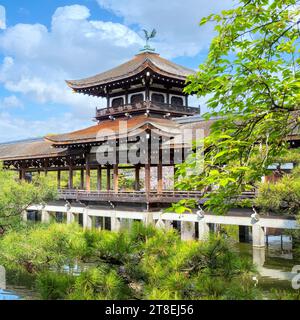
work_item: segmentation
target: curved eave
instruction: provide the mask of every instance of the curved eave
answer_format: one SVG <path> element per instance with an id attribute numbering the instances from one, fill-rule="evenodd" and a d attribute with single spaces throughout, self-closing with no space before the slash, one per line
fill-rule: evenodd
<path id="1" fill-rule="evenodd" d="M 18 142 L 13 144 L 5 145 L 0 146 L 0 161 L 11 161 L 9 162 L 18 161 L 25 161 L 31 159 L 39 159 L 52 158 L 63 157 L 68 154 L 68 150 L 64 149 L 59 151 L 55 150 L 49 142 L 44 141 L 35 142 L 23 143 Z"/>
<path id="2" fill-rule="evenodd" d="M 185 82 L 189 74 L 195 74 L 195 71 L 193 70 L 182 67 L 182 68 L 186 73 L 186 75 L 181 75 L 171 72 L 169 72 L 156 65 L 154 61 L 147 57 L 138 67 L 131 71 L 125 74 L 119 75 L 115 77 L 110 77 L 97 80 L 89 78 L 84 79 L 80 80 L 66 80 L 67 85 L 71 88 L 76 91 L 83 89 L 86 89 L 94 87 L 108 85 L 117 81 L 122 81 L 127 80 L 138 75 L 147 69 L 151 69 L 155 73 L 159 74 L 159 75 L 175 79 L 181 81 Z M 101 77 L 102 73 L 91 78 Z M 173 68 L 177 67 L 181 67 L 175 64 L 174 64 Z M 107 72 L 115 70 L 113 69 Z"/>
<path id="3" fill-rule="evenodd" d="M 87 144 L 93 145 L 101 143 L 103 137 L 107 137 L 109 140 L 113 140 L 121 138 L 125 138 L 127 136 L 135 136 L 148 129 L 152 129 L 157 130 L 162 133 L 166 136 L 170 136 L 175 135 L 180 133 L 180 126 L 169 120 L 145 119 L 144 117 L 140 117 L 135 120 L 131 123 L 129 122 L 127 131 L 120 134 L 118 127 L 112 128 L 110 133 L 106 129 L 110 130 L 109 126 L 109 122 L 106 122 L 105 126 L 103 127 L 99 125 L 78 131 L 72 132 L 68 134 L 57 136 L 45 137 L 46 140 L 51 143 L 56 147 L 64 147 L 72 145 L 76 145 Z M 99 135 L 100 130 L 103 130 L 104 134 L 103 136 Z M 118 125 L 118 121 L 116 124 Z"/>

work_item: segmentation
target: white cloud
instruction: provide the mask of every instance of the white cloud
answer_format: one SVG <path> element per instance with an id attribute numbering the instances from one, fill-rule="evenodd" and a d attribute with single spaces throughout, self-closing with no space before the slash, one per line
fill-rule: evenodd
<path id="1" fill-rule="evenodd" d="M 6 29 L 6 11 L 4 6 L 0 5 L 0 29 L 4 29 L 2 30 Z"/>
<path id="2" fill-rule="evenodd" d="M 32 121 L 25 120 L 21 118 L 17 118 L 12 116 L 7 112 L 0 112 L 0 143 L 5 142 L 30 138 L 37 137 L 42 137 L 49 134 L 63 133 L 67 132 L 74 131 L 74 128 L 83 128 L 91 125 L 91 123 L 74 117 L 73 115 L 68 113 L 64 114 L 61 118 L 54 117 L 40 121 L 36 120 Z"/>
<path id="3" fill-rule="evenodd" d="M 213 33 L 211 27 L 199 28 L 198 23 L 202 17 L 210 13 L 231 6 L 233 0 L 214 1 L 202 0 L 169 1 L 163 0 L 142 1 L 136 0 L 119 1 L 115 0 L 98 0 L 99 4 L 124 18 L 125 24 L 91 20 L 89 9 L 81 5 L 75 5 L 58 8 L 53 15 L 50 29 L 42 24 L 17 24 L 6 28 L 5 8 L 0 6 L 0 43 L 0 54 L 5 58 L 0 63 L 0 84 L 7 90 L 11 92 L 11 96 L 1 99 L 2 109 L 0 113 L 0 141 L 43 135 L 48 133 L 65 132 L 89 125 L 90 119 L 94 114 L 94 108 L 104 104 L 101 99 L 75 94 L 66 86 L 64 79 L 76 79 L 95 74 L 113 67 L 129 59 L 145 44 L 140 35 L 131 29 L 132 24 L 137 25 L 141 28 L 158 28 L 157 51 L 168 58 L 186 55 L 192 56 L 207 48 Z M 56 119 L 54 113 L 53 118 L 37 121 L 24 120 L 10 116 L 8 107 L 21 107 L 22 103 L 19 99 L 24 97 L 38 104 L 44 104 L 51 108 L 52 104 L 69 106 L 69 113 L 64 115 L 61 119 Z M 191 105 L 198 105 L 196 99 L 191 99 Z"/>
<path id="4" fill-rule="evenodd" d="M 66 86 L 64 79 L 74 79 L 92 75 L 105 70 L 118 64 L 129 58 L 137 52 L 142 42 L 141 38 L 136 33 L 125 26 L 117 23 L 89 20 L 90 14 L 89 9 L 84 6 L 75 5 L 59 8 L 54 12 L 50 31 L 43 24 L 18 24 L 8 28 L 0 34 L 0 50 L 5 57 L 0 67 L 0 81 L 6 89 L 14 93 L 20 93 L 41 104 L 51 103 L 67 105 L 73 108 L 73 112 L 77 114 L 83 114 L 89 117 L 93 115 L 95 106 L 103 105 L 101 99 L 75 94 Z"/>
<path id="5" fill-rule="evenodd" d="M 217 13 L 224 9 L 232 8 L 235 0 L 209 1 L 211 0 L 189 0 L 181 1 L 159 0 L 144 1 L 138 0 L 128 0 L 124 1 L 116 0 L 97 0 L 100 6 L 107 9 L 124 18 L 127 25 L 136 24 L 143 28 L 156 28 L 158 32 L 157 42 L 155 45 L 160 53 L 168 57 L 184 56 L 185 55 L 193 56 L 203 49 L 207 48 L 213 36 L 213 25 L 204 26 L 200 28 L 199 23 L 202 17 L 206 16 L 212 13 Z"/>
<path id="6" fill-rule="evenodd" d="M 0 99 L 0 109 L 20 108 L 23 108 L 23 104 L 21 100 L 17 97 L 15 95 L 11 95 L 11 96 L 4 97 L 1 101 Z"/>

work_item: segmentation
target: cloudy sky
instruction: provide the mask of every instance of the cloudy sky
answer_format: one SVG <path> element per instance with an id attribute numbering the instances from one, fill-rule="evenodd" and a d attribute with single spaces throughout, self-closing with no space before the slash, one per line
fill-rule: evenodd
<path id="1" fill-rule="evenodd" d="M 0 0 L 0 142 L 8 141 L 76 130 L 92 124 L 91 119 L 94 115 L 95 107 L 103 105 L 103 100 L 72 93 L 65 84 L 64 79 L 78 79 L 104 71 L 130 59 L 144 44 L 142 29 L 158 29 L 158 36 L 152 44 L 163 57 L 194 69 L 205 59 L 210 41 L 213 36 L 213 26 L 199 27 L 198 23 L 204 16 L 233 6 L 233 0 L 154 0 L 150 1 L 134 0 L 12 0 Z M 196 105 L 200 103 L 193 99 L 192 104 Z"/>

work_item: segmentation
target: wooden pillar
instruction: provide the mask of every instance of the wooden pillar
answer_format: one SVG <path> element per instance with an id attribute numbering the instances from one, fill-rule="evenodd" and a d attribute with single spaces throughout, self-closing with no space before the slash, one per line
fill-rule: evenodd
<path id="1" fill-rule="evenodd" d="M 61 172 L 59 169 L 57 172 L 57 186 L 59 190 L 61 187 Z"/>
<path id="2" fill-rule="evenodd" d="M 128 86 L 125 91 L 125 105 L 128 105 L 129 103 Z"/>
<path id="3" fill-rule="evenodd" d="M 80 189 L 83 190 L 84 190 L 84 169 L 81 169 L 80 174 Z"/>
<path id="4" fill-rule="evenodd" d="M 168 86 L 167 91 L 167 100 L 166 102 L 169 106 L 171 104 L 170 101 L 170 89 Z"/>
<path id="5" fill-rule="evenodd" d="M 135 167 L 135 190 L 138 191 L 140 190 L 140 167 L 141 166 L 137 165 Z"/>
<path id="6" fill-rule="evenodd" d="M 157 191 L 158 193 L 162 193 L 163 191 L 163 167 L 161 161 L 160 161 L 157 168 L 158 172 L 157 173 L 158 182 L 157 180 Z"/>
<path id="7" fill-rule="evenodd" d="M 111 187 L 111 178 L 110 171 L 111 173 L 110 168 L 110 167 L 111 166 L 107 165 L 107 191 L 110 191 Z"/>
<path id="8" fill-rule="evenodd" d="M 144 100 L 149 101 L 150 99 L 150 90 L 149 83 L 146 79 L 146 99 Z"/>
<path id="9" fill-rule="evenodd" d="M 90 177 L 90 166 L 87 160 L 86 165 L 86 191 L 90 191 L 91 190 Z"/>
<path id="10" fill-rule="evenodd" d="M 25 178 L 26 172 L 24 168 L 22 168 L 19 172 L 19 180 L 21 181 L 25 181 Z"/>
<path id="11" fill-rule="evenodd" d="M 69 189 L 73 189 L 73 169 L 71 165 L 69 165 L 69 174 L 68 187 Z"/>
<path id="12" fill-rule="evenodd" d="M 188 95 L 185 96 L 185 102 L 187 108 L 189 103 L 188 96 Z"/>
<path id="13" fill-rule="evenodd" d="M 146 164 L 145 167 L 145 191 L 146 193 L 150 193 L 151 189 L 151 166 L 150 164 Z"/>
<path id="14" fill-rule="evenodd" d="M 117 193 L 118 193 L 119 189 L 119 171 L 118 164 L 115 164 L 114 167 L 113 177 L 114 179 L 114 192 Z"/>
<path id="15" fill-rule="evenodd" d="M 97 169 L 97 190 L 100 191 L 101 191 L 102 187 L 102 168 L 100 165 Z"/>
<path id="16" fill-rule="evenodd" d="M 47 158 L 44 163 L 44 174 L 46 178 L 48 174 L 49 161 Z"/>
<path id="17" fill-rule="evenodd" d="M 107 100 L 107 108 L 110 108 L 110 96 L 108 91 L 106 96 Z"/>

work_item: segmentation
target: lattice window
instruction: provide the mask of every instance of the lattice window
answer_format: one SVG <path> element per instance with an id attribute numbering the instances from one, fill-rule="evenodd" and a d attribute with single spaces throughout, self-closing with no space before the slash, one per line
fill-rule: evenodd
<path id="1" fill-rule="evenodd" d="M 153 93 L 151 98 L 152 102 L 160 103 L 164 104 L 162 103 L 165 103 L 165 98 L 163 94 Z"/>
<path id="2" fill-rule="evenodd" d="M 143 102 L 144 98 L 143 94 L 134 94 L 136 95 L 132 95 L 131 98 L 131 104 L 135 104 Z"/>
<path id="3" fill-rule="evenodd" d="M 112 100 L 112 107 L 116 108 L 117 107 L 122 106 L 124 104 L 124 100 L 121 96 L 120 98 L 116 98 Z"/>
<path id="4" fill-rule="evenodd" d="M 184 105 L 183 98 L 181 97 L 177 97 L 173 96 L 171 100 L 171 104 L 177 106 L 182 106 Z"/>

